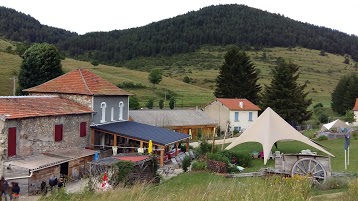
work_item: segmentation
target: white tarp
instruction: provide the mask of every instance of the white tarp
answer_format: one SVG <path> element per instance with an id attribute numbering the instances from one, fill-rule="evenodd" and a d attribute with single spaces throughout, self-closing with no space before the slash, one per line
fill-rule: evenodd
<path id="1" fill-rule="evenodd" d="M 250 127 L 243 132 L 238 138 L 229 145 L 226 149 L 230 149 L 242 143 L 249 142 L 257 142 L 261 143 L 263 147 L 264 157 L 264 164 L 266 164 L 272 147 L 275 142 L 282 140 L 296 140 L 302 142 L 311 146 L 329 155 L 335 157 L 333 155 L 318 145 L 313 142 L 290 125 L 276 113 L 270 108 L 267 108 L 253 123 Z"/>
<path id="2" fill-rule="evenodd" d="M 327 131 L 331 129 L 344 128 L 350 128 L 350 126 L 346 123 L 338 119 L 334 121 L 323 125 L 322 124 L 321 131 Z"/>

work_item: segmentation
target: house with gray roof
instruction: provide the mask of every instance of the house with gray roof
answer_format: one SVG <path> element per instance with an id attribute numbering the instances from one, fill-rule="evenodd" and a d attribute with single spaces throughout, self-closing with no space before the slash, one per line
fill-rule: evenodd
<path id="1" fill-rule="evenodd" d="M 129 114 L 130 120 L 141 123 L 170 129 L 179 132 L 187 134 L 191 134 L 191 139 L 197 139 L 201 136 L 212 137 L 214 130 L 217 126 L 218 122 L 212 119 L 206 114 L 202 111 L 197 109 L 188 109 L 184 110 L 130 110 Z"/>

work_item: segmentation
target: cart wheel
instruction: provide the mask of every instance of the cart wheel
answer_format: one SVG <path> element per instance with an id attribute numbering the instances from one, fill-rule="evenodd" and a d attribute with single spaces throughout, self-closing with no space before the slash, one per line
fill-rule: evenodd
<path id="1" fill-rule="evenodd" d="M 291 174 L 292 177 L 296 174 L 309 177 L 310 178 L 312 178 L 314 183 L 323 183 L 327 176 L 327 173 L 322 164 L 318 161 L 314 159 L 308 158 L 304 158 L 297 161 L 296 162 L 293 166 Z"/>

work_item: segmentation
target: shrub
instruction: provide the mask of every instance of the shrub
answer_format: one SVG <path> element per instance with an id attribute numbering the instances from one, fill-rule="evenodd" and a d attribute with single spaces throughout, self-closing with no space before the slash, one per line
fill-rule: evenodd
<path id="1" fill-rule="evenodd" d="M 358 131 L 354 131 L 353 133 L 352 131 L 352 135 L 354 139 L 358 139 Z"/>
<path id="2" fill-rule="evenodd" d="M 183 82 L 187 83 L 191 83 L 190 82 L 191 79 L 187 76 L 186 76 L 183 78 Z"/>
<path id="3" fill-rule="evenodd" d="M 207 142 L 207 141 L 202 141 L 196 151 L 196 152 L 199 156 L 203 156 L 207 154 L 209 151 L 210 153 L 211 147 L 212 146 L 208 143 Z"/>
<path id="4" fill-rule="evenodd" d="M 146 86 L 140 83 L 126 82 L 124 80 L 124 82 L 117 84 L 117 87 L 121 88 L 132 89 L 141 89 L 146 88 Z"/>
<path id="5" fill-rule="evenodd" d="M 192 167 L 191 169 L 192 171 L 205 170 L 207 167 L 207 163 L 204 161 L 195 161 L 192 163 Z"/>
<path id="6" fill-rule="evenodd" d="M 153 99 L 149 99 L 146 105 L 146 106 L 148 109 L 152 109 L 154 105 L 154 100 Z"/>
<path id="7" fill-rule="evenodd" d="M 328 177 L 321 185 L 317 186 L 320 189 L 318 190 L 323 190 L 338 189 L 347 188 L 349 182 L 348 178 L 342 177 Z"/>
<path id="8" fill-rule="evenodd" d="M 184 172 L 188 172 L 187 171 L 191 164 L 191 160 L 189 156 L 185 156 L 182 162 L 182 170 L 183 168 Z"/>
<path id="9" fill-rule="evenodd" d="M 225 150 L 218 152 L 221 154 L 229 159 L 230 159 L 231 163 L 239 165 L 245 167 L 250 167 L 252 164 L 252 158 L 250 153 L 246 152 L 233 152 L 229 150 Z"/>
<path id="10" fill-rule="evenodd" d="M 328 115 L 327 115 L 323 113 L 324 114 L 320 114 L 318 117 L 319 122 L 320 120 L 320 123 L 327 123 L 328 121 Z"/>
<path id="11" fill-rule="evenodd" d="M 208 157 L 207 158 L 211 160 L 223 162 L 226 164 L 230 163 L 229 162 L 229 158 L 220 153 L 208 153 Z"/>
<path id="12" fill-rule="evenodd" d="M 323 104 L 321 103 L 316 103 L 318 104 L 314 105 L 314 108 L 323 107 Z"/>
<path id="13" fill-rule="evenodd" d="M 320 135 L 322 136 L 319 136 L 317 140 L 320 141 L 328 140 L 328 137 L 324 135 Z"/>

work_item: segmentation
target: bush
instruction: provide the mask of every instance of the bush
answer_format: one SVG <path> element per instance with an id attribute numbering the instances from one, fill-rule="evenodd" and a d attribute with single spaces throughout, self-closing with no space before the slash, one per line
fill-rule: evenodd
<path id="1" fill-rule="evenodd" d="M 183 168 L 184 172 L 188 172 L 187 171 L 191 164 L 191 160 L 189 156 L 185 156 L 182 162 L 182 170 Z"/>
<path id="2" fill-rule="evenodd" d="M 328 115 L 327 115 L 323 113 L 324 114 L 320 114 L 318 117 L 319 122 L 320 120 L 320 123 L 327 123 L 328 121 Z"/>
<path id="3" fill-rule="evenodd" d="M 140 83 L 127 82 L 124 82 L 117 84 L 117 87 L 121 88 L 130 89 L 141 89 L 146 88 L 146 86 Z"/>
<path id="4" fill-rule="evenodd" d="M 314 105 L 314 108 L 323 107 L 323 104 L 321 103 L 316 103 L 318 104 Z"/>
<path id="5" fill-rule="evenodd" d="M 328 137 L 324 135 L 320 135 L 322 136 L 319 136 L 317 140 L 319 141 L 323 141 L 328 140 Z"/>
<path id="6" fill-rule="evenodd" d="M 210 160 L 218 161 L 223 162 L 228 165 L 230 160 L 229 159 L 229 158 L 220 153 L 208 153 L 208 157 L 206 157 Z"/>
<path id="7" fill-rule="evenodd" d="M 358 139 L 358 131 L 354 131 L 353 133 L 352 131 L 352 135 L 354 139 Z"/>
<path id="8" fill-rule="evenodd" d="M 195 161 L 192 163 L 192 167 L 191 169 L 192 171 L 205 170 L 207 167 L 207 163 L 204 161 Z"/>
<path id="9" fill-rule="evenodd" d="M 228 158 L 232 164 L 236 164 L 245 167 L 251 167 L 252 163 L 252 158 L 250 153 L 246 152 L 233 152 L 229 150 L 224 150 L 219 152 L 222 155 Z"/>
<path id="10" fill-rule="evenodd" d="M 347 188 L 349 182 L 348 178 L 343 177 L 337 178 L 339 177 L 328 177 L 321 185 L 317 186 L 320 189 L 318 190 L 323 190 L 338 189 Z"/>

